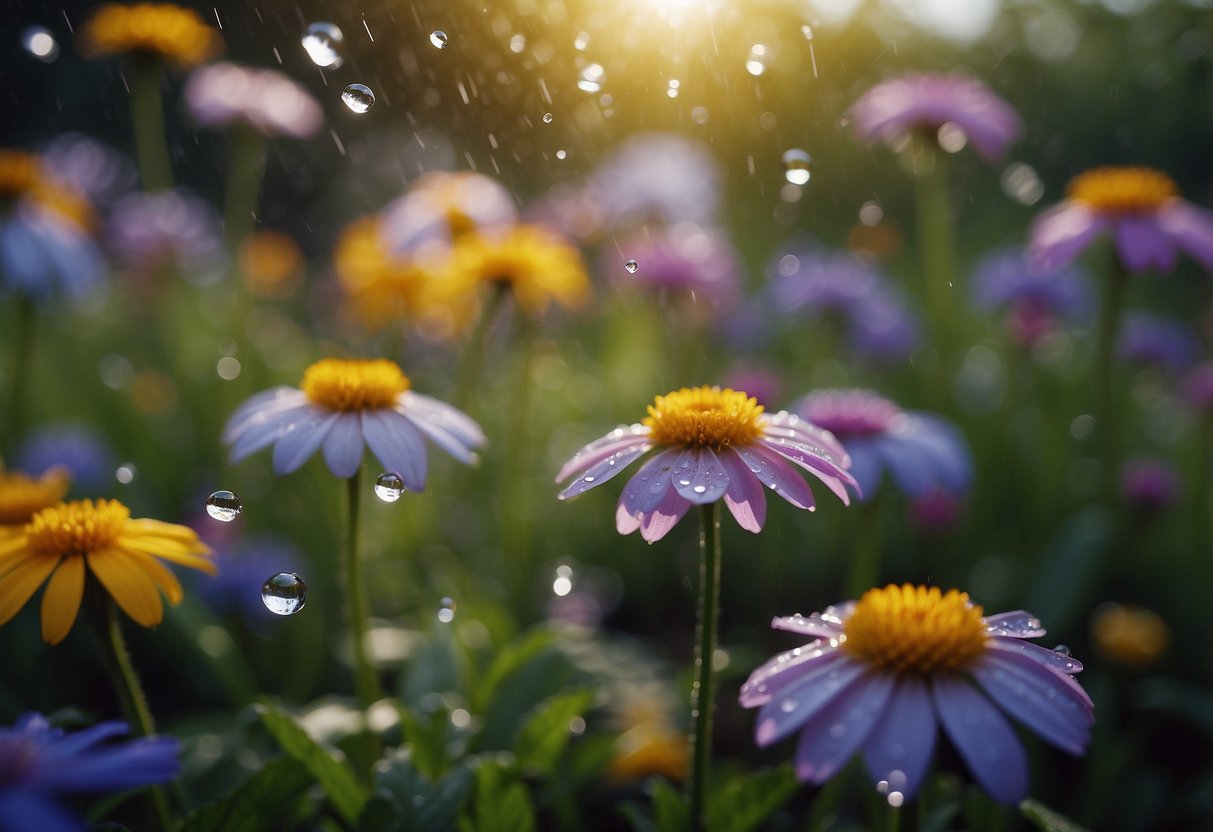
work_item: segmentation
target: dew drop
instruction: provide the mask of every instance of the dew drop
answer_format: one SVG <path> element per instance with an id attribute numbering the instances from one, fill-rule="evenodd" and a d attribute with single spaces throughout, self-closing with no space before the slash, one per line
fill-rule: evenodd
<path id="1" fill-rule="evenodd" d="M 771 58 L 771 52 L 770 48 L 763 44 L 754 44 L 751 48 L 745 64 L 746 71 L 755 77 L 760 76 L 764 73 Z"/>
<path id="2" fill-rule="evenodd" d="M 1064 656 L 1069 657 L 1073 654 L 1069 646 L 1065 644 L 1058 644 L 1053 648 L 1054 652 L 1058 653 Z"/>
<path id="3" fill-rule="evenodd" d="M 430 35 L 430 41 L 433 46 L 440 50 L 445 49 L 449 42 L 449 37 L 443 30 L 435 30 Z"/>
<path id="4" fill-rule="evenodd" d="M 784 713 L 792 713 L 797 707 L 797 702 L 793 699 L 789 698 L 783 700 L 780 705 L 780 710 Z"/>
<path id="5" fill-rule="evenodd" d="M 344 39 L 341 29 L 334 24 L 326 22 L 318 22 L 309 24 L 301 41 L 303 47 L 317 67 L 335 69 L 343 65 L 344 59 L 340 52 Z"/>
<path id="6" fill-rule="evenodd" d="M 243 504 L 240 498 L 231 491 L 220 490 L 210 494 L 205 503 L 206 511 L 211 518 L 224 522 L 231 522 L 243 512 Z"/>
<path id="7" fill-rule="evenodd" d="M 561 149 L 556 151 L 555 155 L 558 160 L 564 160 L 567 156 L 567 152 L 563 149 Z"/>
<path id="8" fill-rule="evenodd" d="M 355 83 L 347 86 L 341 94 L 342 100 L 351 111 L 359 114 L 366 113 L 375 104 L 375 95 L 366 85 Z"/>
<path id="9" fill-rule="evenodd" d="M 453 599 L 449 597 L 442 597 L 437 615 L 439 623 L 450 623 L 454 618 L 457 610 L 457 606 Z"/>
<path id="10" fill-rule="evenodd" d="M 602 65 L 597 63 L 590 63 L 581 71 L 577 86 L 580 90 L 589 93 L 596 93 L 601 91 L 605 78 L 605 71 Z"/>
<path id="11" fill-rule="evenodd" d="M 53 63 L 59 55 L 59 45 L 51 32 L 42 26 L 28 26 L 22 33 L 21 40 L 24 49 L 33 57 L 45 63 Z"/>
<path id="12" fill-rule="evenodd" d="M 138 474 L 137 467 L 132 463 L 128 462 L 122 464 L 115 469 L 115 479 L 120 483 L 124 485 L 129 485 L 135 480 Z"/>
<path id="13" fill-rule="evenodd" d="M 553 114 L 549 112 L 545 112 L 542 117 L 542 121 L 546 124 L 551 124 L 554 119 Z"/>
<path id="14" fill-rule="evenodd" d="M 399 500 L 404 490 L 404 484 L 402 478 L 394 472 L 385 472 L 377 477 L 374 487 L 375 494 L 383 502 L 392 503 Z"/>
<path id="15" fill-rule="evenodd" d="M 283 616 L 295 614 L 303 608 L 306 602 L 307 588 L 303 578 L 296 573 L 280 572 L 267 579 L 262 588 L 262 601 L 266 608 L 274 614 Z"/>
<path id="16" fill-rule="evenodd" d="M 812 174 L 812 159 L 806 151 L 794 147 L 785 152 L 782 157 L 787 182 L 794 185 L 804 185 L 809 182 Z"/>
<path id="17" fill-rule="evenodd" d="M 697 485 L 692 488 L 694 493 L 698 494 L 702 494 L 706 492 L 707 488 L 703 485 Z"/>
<path id="18" fill-rule="evenodd" d="M 628 259 L 624 265 L 625 270 L 630 274 L 635 274 L 638 270 L 639 267 L 637 261 L 633 259 Z"/>
<path id="19" fill-rule="evenodd" d="M 574 48 L 578 51 L 584 51 L 587 47 L 589 43 L 590 37 L 587 32 L 581 31 L 576 37 L 574 41 Z"/>

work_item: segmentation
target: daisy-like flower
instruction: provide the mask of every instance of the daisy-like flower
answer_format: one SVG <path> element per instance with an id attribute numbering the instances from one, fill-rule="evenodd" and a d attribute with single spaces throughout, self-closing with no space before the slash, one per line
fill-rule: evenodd
<path id="1" fill-rule="evenodd" d="M 121 199 L 110 210 L 105 237 L 106 246 L 124 270 L 147 279 L 165 270 L 183 269 L 201 282 L 222 272 L 224 257 L 220 219 L 210 203 L 184 190 L 137 192 Z"/>
<path id="2" fill-rule="evenodd" d="M 8 527 L 19 527 L 27 523 L 34 514 L 43 509 L 58 503 L 69 490 L 70 479 L 66 468 L 53 466 L 36 478 L 17 470 L 4 470 L 0 464 L 0 535 Z"/>
<path id="3" fill-rule="evenodd" d="M 195 10 L 169 3 L 140 3 L 132 5 L 107 4 L 97 9 L 85 23 L 80 34 L 82 50 L 87 56 L 96 57 L 117 54 L 135 53 L 169 61 L 183 67 L 192 67 L 204 62 L 223 50 L 223 41 L 217 30 L 206 23 Z"/>
<path id="4" fill-rule="evenodd" d="M 654 221 L 667 224 L 686 222 L 704 226 L 715 225 L 718 218 L 722 191 L 718 164 L 709 149 L 701 143 L 675 134 L 642 133 L 628 138 L 597 168 L 588 187 L 593 201 L 604 213 L 607 226 L 617 228 L 644 225 Z"/>
<path id="5" fill-rule="evenodd" d="M 812 510 L 816 504 L 809 486 L 796 471 L 797 466 L 819 478 L 845 505 L 851 501 L 846 487 L 857 485 L 847 468 L 851 462 L 833 435 L 788 412 L 769 414 L 748 394 L 726 388 L 704 386 L 682 389 L 657 398 L 642 423 L 620 427 L 578 451 L 559 472 L 556 481 L 574 480 L 558 497 L 567 500 L 604 483 L 653 448 L 662 448 L 625 486 L 618 503 L 616 518 L 618 532 L 625 535 L 640 529 L 642 538 L 651 543 L 663 538 L 691 507 L 723 500 L 741 527 L 757 534 L 763 527 L 766 515 L 766 487 L 798 508 Z"/>
<path id="6" fill-rule="evenodd" d="M 620 284 L 631 284 L 656 293 L 672 293 L 685 297 L 696 305 L 716 310 L 728 309 L 736 303 L 741 271 L 737 253 L 722 232 L 706 229 L 687 223 L 680 223 L 671 227 L 637 235 L 620 241 L 618 250 L 637 265 L 634 272 L 625 267 L 625 262 L 613 247 L 603 257 L 600 272 L 613 276 Z"/>
<path id="7" fill-rule="evenodd" d="M 859 137 L 867 142 L 884 141 L 895 143 L 907 134 L 919 132 L 939 141 L 947 150 L 960 149 L 967 140 L 986 161 L 996 161 L 1005 156 L 1007 149 L 1024 131 L 1016 110 L 977 79 L 956 75 L 913 74 L 887 80 L 870 89 L 853 105 L 848 114 Z"/>
<path id="8" fill-rule="evenodd" d="M 1213 271 L 1213 213 L 1181 198 L 1177 184 L 1164 172 L 1144 167 L 1103 167 L 1086 171 L 1069 181 L 1066 200 L 1037 216 L 1030 231 L 1030 253 L 1037 262 L 1046 267 L 1061 267 L 1073 261 L 1097 239 L 1106 233 L 1112 236 L 1120 263 L 1131 273 L 1153 268 L 1165 273 L 1174 269 L 1178 254 L 1184 252 L 1200 263 L 1206 270 Z"/>
<path id="9" fill-rule="evenodd" d="M 425 174 L 412 183 L 405 194 L 388 204 L 380 214 L 381 233 L 388 249 L 397 254 L 411 254 L 429 243 L 438 242 L 448 246 L 461 235 L 472 232 L 483 233 L 503 231 L 518 220 L 517 206 L 508 190 L 491 178 L 471 171 L 447 172 L 435 171 Z"/>
<path id="10" fill-rule="evenodd" d="M 1139 310 L 1135 310 L 1126 314 L 1117 338 L 1116 353 L 1121 360 L 1143 367 L 1154 367 L 1171 372 L 1183 372 L 1199 359 L 1200 345 L 1198 336 L 1182 322 L 1176 319 Z"/>
<path id="11" fill-rule="evenodd" d="M 756 742 L 765 748 L 799 731 L 795 762 L 799 779 L 820 785 L 840 771 L 855 753 L 861 752 L 871 779 L 893 807 L 916 795 L 927 774 L 939 724 L 982 787 L 999 802 L 1016 803 L 1027 795 L 1028 767 L 1024 750 L 1004 715 L 1010 715 L 1050 743 L 1074 756 L 1085 752 L 1094 715 L 1091 700 L 1071 676 L 1083 668 L 1074 658 L 1025 641 L 1046 634 L 1037 619 L 1022 610 L 982 618 L 982 607 L 971 604 L 967 594 L 907 584 L 869 590 L 860 599 L 810 615 L 775 618 L 771 626 L 813 638 L 807 645 L 782 653 L 755 670 L 741 689 L 741 705 L 757 709 Z"/>
<path id="12" fill-rule="evenodd" d="M 955 495 L 967 492 L 972 479 L 972 463 L 967 445 L 957 429 L 941 418 L 928 413 L 904 411 L 893 402 L 871 391 L 857 389 L 817 390 L 799 399 L 789 410 L 834 435 L 851 458 L 850 472 L 859 485 L 865 500 L 875 496 L 887 470 L 897 488 L 912 499 L 924 497 L 937 489 Z"/>
<path id="13" fill-rule="evenodd" d="M 162 591 L 175 606 L 183 598 L 179 580 L 157 558 L 213 574 L 216 570 L 209 557 L 210 551 L 191 528 L 150 519 L 132 519 L 128 508 L 119 502 L 105 499 L 62 502 L 36 512 L 24 525 L 0 530 L 0 626 L 9 621 L 49 577 L 41 608 L 42 635 L 47 644 L 62 642 L 74 624 L 83 596 L 87 568 L 123 611 L 143 627 L 156 627 L 163 619 Z"/>
<path id="14" fill-rule="evenodd" d="M 410 380 L 393 361 L 385 360 L 350 360 L 326 358 L 306 368 L 300 389 L 282 386 L 258 393 L 240 406 L 228 421 L 222 440 L 230 446 L 233 463 L 273 444 L 273 465 L 276 474 L 290 473 L 301 467 L 317 450 L 322 450 L 326 464 L 337 477 L 350 478 L 358 471 L 367 445 L 387 470 L 398 474 L 409 491 L 423 491 L 426 481 L 427 459 L 423 435 L 462 463 L 471 464 L 477 460 L 475 450 L 487 444 L 482 430 L 471 418 L 450 405 L 412 390 Z"/>
<path id="15" fill-rule="evenodd" d="M 174 737 L 151 737 L 116 743 L 109 741 L 129 733 L 129 725 L 120 721 L 106 721 L 70 735 L 51 725 L 42 714 L 26 713 L 11 727 L 0 727 L 0 824 L 0 830 L 38 830 L 42 832 L 78 832 L 86 825 L 56 801 L 60 795 L 118 792 L 154 784 L 170 782 L 179 775 L 180 742 Z"/>
<path id="16" fill-rule="evenodd" d="M 195 70 L 188 78 L 184 92 L 187 110 L 199 125 L 212 128 L 224 128 L 235 125 L 245 126 L 264 135 L 305 138 L 316 133 L 324 123 L 323 110 L 309 91 L 278 70 L 249 68 L 221 61 Z"/>
<path id="17" fill-rule="evenodd" d="M 1056 330 L 1062 321 L 1081 323 L 1088 319 L 1095 305 L 1088 275 L 1077 266 L 1071 265 L 1056 269 L 1040 269 L 1022 249 L 1005 249 L 985 257 L 975 270 L 972 281 L 972 295 L 974 306 L 981 310 L 1003 310 L 1005 314 L 1005 327 L 1015 341 L 1024 346 L 1031 347 Z"/>

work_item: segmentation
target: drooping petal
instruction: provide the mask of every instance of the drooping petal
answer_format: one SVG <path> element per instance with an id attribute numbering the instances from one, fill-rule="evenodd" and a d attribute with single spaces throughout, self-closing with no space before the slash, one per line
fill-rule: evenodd
<path id="1" fill-rule="evenodd" d="M 739 701 L 742 706 L 748 708 L 757 707 L 765 704 L 786 687 L 799 680 L 803 674 L 820 666 L 833 665 L 846 660 L 845 655 L 835 648 L 819 642 L 790 650 L 777 655 L 752 672 L 740 689 Z"/>
<path id="2" fill-rule="evenodd" d="M 160 594 L 151 578 L 141 569 L 135 559 L 117 549 L 106 549 L 87 554 L 88 566 L 122 610 L 141 626 L 152 627 L 159 625 L 163 617 L 163 607 Z"/>
<path id="3" fill-rule="evenodd" d="M 401 395 L 399 411 L 408 417 L 417 416 L 416 422 L 424 421 L 459 439 L 466 447 L 474 449 L 487 445 L 487 438 L 478 423 L 469 416 L 453 406 L 432 397 L 409 390 Z"/>
<path id="4" fill-rule="evenodd" d="M 231 444 L 245 431 L 254 426 L 263 422 L 272 415 L 307 402 L 307 396 L 300 390 L 286 386 L 277 386 L 255 394 L 238 406 L 228 419 L 222 435 L 222 443 Z"/>
<path id="5" fill-rule="evenodd" d="M 59 563 L 59 559 L 40 555 L 32 555 L 8 566 L 0 578 L 0 625 L 7 623 L 29 600 L 37 589 L 47 578 Z"/>
<path id="6" fill-rule="evenodd" d="M 837 773 L 861 747 L 883 714 L 893 690 L 896 677 L 890 673 L 868 673 L 850 687 L 846 696 L 833 699 L 829 705 L 806 723 L 797 744 L 795 755 L 796 772 L 798 779 L 817 784 L 823 783 Z"/>
<path id="7" fill-rule="evenodd" d="M 777 454 L 758 443 L 747 446 L 734 448 L 737 454 L 760 482 L 787 501 L 798 508 L 812 510 L 815 505 L 814 497 L 807 483 L 797 472 L 794 467 Z"/>
<path id="8" fill-rule="evenodd" d="M 1213 272 L 1213 212 L 1181 199 L 1173 199 L 1159 209 L 1157 216 L 1158 222 L 1163 229 L 1187 254 L 1195 259 L 1208 271 Z"/>
<path id="9" fill-rule="evenodd" d="M 654 543 L 666 535 L 685 515 L 692 504 L 684 498 L 674 489 L 670 487 L 661 503 L 652 510 L 643 514 L 640 519 L 640 530 L 642 538 L 650 543 Z"/>
<path id="10" fill-rule="evenodd" d="M 760 439 L 756 444 L 776 453 L 814 475 L 846 505 L 850 505 L 850 497 L 845 486 L 850 485 L 858 489 L 854 479 L 849 473 L 838 468 L 828 461 L 814 453 L 809 447 L 792 441 L 775 438 L 773 439 Z"/>
<path id="11" fill-rule="evenodd" d="M 567 461 L 554 480 L 559 483 L 579 472 L 586 470 L 600 461 L 636 444 L 649 444 L 650 429 L 638 424 L 628 426 L 621 426 L 602 437 L 582 447 Z"/>
<path id="12" fill-rule="evenodd" d="M 1068 654 L 1045 648 L 1030 642 L 1006 638 L 993 638 L 989 646 L 993 649 L 1014 652 L 1028 657 L 1040 664 L 1062 674 L 1076 674 L 1083 670 L 1082 663 Z"/>
<path id="13" fill-rule="evenodd" d="M 1023 639 L 1040 637 L 1046 635 L 1046 630 L 1042 627 L 1039 619 L 1027 611 L 1021 610 L 1015 610 L 982 618 L 988 634 L 995 636 L 1000 636 Z"/>
<path id="14" fill-rule="evenodd" d="M 834 662 L 820 662 L 811 668 L 795 673 L 795 680 L 778 691 L 773 691 L 770 699 L 761 709 L 757 718 L 755 733 L 756 743 L 762 747 L 768 746 L 793 733 L 838 697 L 850 701 L 852 686 L 867 670 L 861 663 L 845 660 Z"/>
<path id="15" fill-rule="evenodd" d="M 1071 754 L 1078 755 L 1084 751 L 1090 739 L 1091 716 L 1084 702 L 1077 698 L 1055 673 L 1019 655 L 988 651 L 971 669 L 972 675 L 994 702 L 1046 741 Z"/>
<path id="16" fill-rule="evenodd" d="M 1063 268 L 1077 258 L 1106 227 L 1106 223 L 1096 213 L 1080 203 L 1069 201 L 1065 201 L 1045 211 L 1034 221 L 1030 230 L 1029 256 L 1038 267 L 1047 270 Z"/>
<path id="17" fill-rule="evenodd" d="M 1175 245 L 1172 240 L 1152 217 L 1144 216 L 1127 216 L 1118 219 L 1114 225 L 1114 233 L 1117 252 L 1121 261 L 1130 272 L 1137 272 L 1155 268 L 1164 273 L 1174 270 L 1177 254 Z"/>
<path id="18" fill-rule="evenodd" d="M 304 403 L 262 417 L 258 415 L 255 422 L 251 424 L 237 436 L 229 452 L 229 460 L 234 463 L 241 461 L 250 455 L 274 443 L 297 423 L 308 419 L 316 410 L 311 404 Z"/>
<path id="19" fill-rule="evenodd" d="M 760 532 L 765 524 L 766 514 L 766 500 L 763 485 L 734 449 L 729 448 L 721 452 L 718 456 L 728 475 L 729 484 L 724 496 L 726 506 L 742 528 L 755 533 Z"/>
<path id="20" fill-rule="evenodd" d="M 41 610 L 41 627 L 43 640 L 47 643 L 53 645 L 62 641 L 70 631 L 76 619 L 82 599 L 85 575 L 85 566 L 83 557 L 76 555 L 65 557 L 51 577 L 43 596 Z"/>
<path id="21" fill-rule="evenodd" d="M 982 787 L 997 801 L 1008 804 L 1016 804 L 1027 795 L 1028 775 L 1026 755 L 1009 724 L 994 706 L 980 693 L 968 683 L 952 677 L 939 677 L 931 681 L 932 697 L 936 713 L 950 740 Z"/>
<path id="22" fill-rule="evenodd" d="M 676 448 L 670 448 L 657 454 L 647 461 L 625 486 L 622 492 L 620 505 L 634 516 L 650 512 L 659 505 L 671 489 L 670 470 L 681 450 Z"/>
<path id="23" fill-rule="evenodd" d="M 900 792 L 909 800 L 917 793 L 926 775 L 936 741 L 937 727 L 930 696 L 925 683 L 919 678 L 908 676 L 899 679 L 881 718 L 864 745 L 864 759 L 869 773 L 875 781 L 888 783 L 887 793 Z"/>
<path id="24" fill-rule="evenodd" d="M 594 463 L 588 468 L 580 470 L 575 481 L 558 495 L 558 499 L 564 500 L 576 496 L 613 478 L 634 461 L 650 449 L 651 445 L 644 441 L 640 444 L 632 444 L 621 446 L 604 456 L 599 456 L 600 452 L 589 455 L 586 459 L 595 459 Z"/>
<path id="25" fill-rule="evenodd" d="M 41 761 L 50 761 L 52 765 L 62 759 L 72 757 L 112 738 L 129 735 L 130 730 L 129 725 L 121 720 L 107 720 L 82 730 L 65 735 L 57 741 L 45 747 L 39 757 Z"/>
<path id="26" fill-rule="evenodd" d="M 622 535 L 630 534 L 640 528 L 641 523 L 639 514 L 634 515 L 628 511 L 621 494 L 616 511 L 616 524 L 618 533 Z"/>
<path id="27" fill-rule="evenodd" d="M 708 447 L 684 449 L 673 465 L 671 472 L 671 480 L 676 491 L 685 499 L 693 504 L 701 505 L 714 503 L 722 497 L 727 490 L 729 482 L 728 473 L 714 452 Z"/>
<path id="28" fill-rule="evenodd" d="M 400 475 L 407 489 L 414 492 L 424 491 L 427 473 L 427 455 L 423 441 L 411 421 L 395 411 L 385 410 L 369 410 L 362 413 L 362 432 L 367 444 L 383 466 L 385 471 L 394 472 Z"/>
<path id="29" fill-rule="evenodd" d="M 360 467 L 364 451 L 361 412 L 351 411 L 340 414 L 325 437 L 322 449 L 325 462 L 334 475 L 343 478 L 353 477 Z"/>
<path id="30" fill-rule="evenodd" d="M 291 473 L 301 467 L 320 447 L 340 415 L 339 413 L 320 410 L 314 410 L 303 416 L 280 435 L 274 447 L 272 458 L 274 472 L 279 475 Z"/>

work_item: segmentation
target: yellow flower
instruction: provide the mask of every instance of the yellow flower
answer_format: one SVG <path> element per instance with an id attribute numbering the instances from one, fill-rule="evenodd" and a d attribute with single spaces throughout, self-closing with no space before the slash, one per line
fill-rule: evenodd
<path id="1" fill-rule="evenodd" d="M 69 489 L 69 474 L 64 468 L 53 468 L 37 479 L 18 471 L 4 471 L 0 465 L 0 528 L 25 525 L 35 513 L 60 501 Z"/>
<path id="2" fill-rule="evenodd" d="M 260 297 L 274 299 L 287 298 L 294 292 L 303 276 L 304 260 L 298 245 L 290 235 L 272 231 L 258 231 L 249 236 L 240 248 L 239 263 L 245 277 L 246 285 L 252 293 Z"/>
<path id="3" fill-rule="evenodd" d="M 641 780 L 653 775 L 661 775 L 674 782 L 681 782 L 687 777 L 689 756 L 686 733 L 674 729 L 663 723 L 651 722 L 638 725 L 621 735 L 616 742 L 614 754 L 608 770 L 611 779 L 617 782 L 627 782 Z"/>
<path id="4" fill-rule="evenodd" d="M 118 501 L 100 499 L 61 502 L 36 512 L 23 526 L 0 529 L 0 626 L 8 622 L 49 578 L 42 600 L 41 623 L 43 640 L 55 645 L 64 639 L 74 623 L 82 600 L 87 570 L 128 615 L 143 627 L 156 627 L 163 619 L 162 591 L 174 605 L 182 599 L 182 589 L 175 575 L 156 558 L 215 574 L 217 569 L 207 557 L 211 552 L 192 529 L 151 519 L 131 519 L 129 509 Z"/>
<path id="5" fill-rule="evenodd" d="M 60 220 L 67 220 L 82 230 L 89 230 L 93 224 L 93 212 L 88 200 L 75 190 L 59 183 L 49 176 L 42 160 L 38 155 L 23 151 L 0 148 L 0 205 L 21 201 Z"/>
<path id="6" fill-rule="evenodd" d="M 81 32 L 82 52 L 91 57 L 129 53 L 138 53 L 169 60 L 183 67 L 193 67 L 220 53 L 224 43 L 217 30 L 205 23 L 195 10 L 167 3 L 139 3 L 132 5 L 111 4 L 100 7 L 86 22 Z"/>
<path id="7" fill-rule="evenodd" d="M 556 235 L 540 227 L 522 225 L 498 235 L 464 234 L 456 240 L 452 253 L 447 287 L 452 304 L 476 294 L 483 283 L 507 285 L 521 310 L 535 316 L 543 313 L 551 300 L 567 308 L 579 307 L 589 300 L 590 292 L 589 279 L 579 251 Z"/>
<path id="8" fill-rule="evenodd" d="M 1170 639 L 1170 632 L 1165 621 L 1155 613 L 1145 608 L 1109 603 L 1098 608 L 1092 616 L 1090 627 L 1095 644 L 1099 651 L 1112 660 L 1135 669 L 1144 669 L 1155 663 L 1166 649 Z"/>

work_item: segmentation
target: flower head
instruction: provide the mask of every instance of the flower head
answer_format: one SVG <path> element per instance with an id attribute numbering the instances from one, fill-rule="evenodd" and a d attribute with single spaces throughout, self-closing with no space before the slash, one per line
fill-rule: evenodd
<path id="1" fill-rule="evenodd" d="M 487 176 L 469 171 L 449 172 L 436 171 L 425 174 L 412 183 L 405 194 L 386 206 L 380 214 L 381 234 L 388 249 L 395 254 L 414 254 L 427 244 L 440 243 L 447 247 L 465 233 L 492 233 L 504 231 L 515 223 L 518 217 L 517 207 L 511 194 L 500 184 Z"/>
<path id="2" fill-rule="evenodd" d="M 276 70 L 247 68 L 226 62 L 218 62 L 195 70 L 187 80 L 184 93 L 188 112 L 202 126 L 216 128 L 242 125 L 268 136 L 284 136 L 292 138 L 305 138 L 316 133 L 324 122 L 323 111 L 313 96 L 303 87 L 283 73 Z"/>
<path id="3" fill-rule="evenodd" d="M 1016 803 L 1026 795 L 1028 774 L 1025 753 L 1003 714 L 1010 714 L 1048 742 L 1072 754 L 1081 754 L 1088 743 L 1093 720 L 1091 700 L 1071 676 L 1083 667 L 1071 657 L 1024 641 L 1044 634 L 1039 621 L 1022 610 L 983 618 L 981 607 L 972 605 L 967 594 L 908 584 L 869 590 L 858 600 L 814 614 L 773 619 L 772 627 L 812 637 L 810 644 L 781 654 L 754 671 L 741 689 L 741 705 L 759 708 L 755 740 L 764 747 L 800 731 L 795 757 L 798 778 L 818 785 L 830 779 L 859 751 L 876 786 L 894 807 L 913 797 L 923 783 L 935 744 L 938 722 L 984 789 L 1000 802 Z"/>
<path id="4" fill-rule="evenodd" d="M 722 233 L 685 223 L 680 223 L 663 229 L 639 234 L 632 238 L 619 241 L 619 250 L 637 264 L 635 273 L 625 268 L 614 248 L 603 258 L 602 272 L 616 276 L 619 282 L 662 293 L 669 292 L 687 296 L 697 305 L 702 304 L 717 310 L 730 308 L 736 302 L 741 270 L 738 255 Z"/>
<path id="5" fill-rule="evenodd" d="M 208 202 L 185 191 L 136 192 L 121 199 L 111 209 L 106 229 L 106 245 L 123 269 L 144 276 L 151 276 L 163 270 L 183 269 L 202 278 L 220 273 L 223 257 L 222 232 L 219 218 Z"/>
<path id="6" fill-rule="evenodd" d="M 1021 249 L 1005 249 L 993 253 L 982 260 L 975 271 L 972 280 L 974 306 L 982 310 L 1000 309 L 1006 311 L 1006 328 L 1017 342 L 1029 347 L 1056 330 L 1059 321 L 1086 322 L 1095 306 L 1087 273 L 1074 265 L 1053 269 L 1039 268 Z"/>
<path id="7" fill-rule="evenodd" d="M 112 447 L 103 435 L 85 425 L 65 424 L 52 424 L 35 429 L 26 437 L 15 453 L 13 460 L 16 467 L 28 472 L 49 472 L 53 469 L 66 469 L 76 487 L 86 492 L 97 492 L 112 484 L 117 461 Z M 39 508 L 58 501 L 60 495 Z"/>
<path id="8" fill-rule="evenodd" d="M 216 568 L 208 558 L 210 551 L 190 528 L 150 519 L 131 519 L 129 508 L 114 500 L 82 500 L 56 504 L 36 512 L 25 525 L 0 531 L 0 626 L 7 622 L 20 610 L 44 581 L 50 579 L 42 600 L 42 634 L 45 641 L 54 645 L 68 635 L 78 613 L 86 579 L 86 566 L 103 588 L 132 619 L 144 627 L 156 627 L 163 619 L 162 591 L 174 605 L 182 599 L 182 588 L 176 577 L 157 558 L 213 574 Z"/>
<path id="9" fill-rule="evenodd" d="M 1123 665 L 1140 670 L 1154 664 L 1165 651 L 1170 641 L 1170 632 L 1165 620 L 1151 610 L 1137 606 L 1108 603 L 1097 608 L 1091 619 L 1090 628 L 1096 648 L 1105 656 Z"/>
<path id="10" fill-rule="evenodd" d="M 841 389 L 816 391 L 806 395 L 793 404 L 791 411 L 835 436 L 852 459 L 851 471 L 867 500 L 878 492 L 886 469 L 899 490 L 912 499 L 924 497 L 937 489 L 955 495 L 967 492 L 972 479 L 972 463 L 967 445 L 958 430 L 940 417 L 925 413 L 904 411 L 893 402 L 869 390 Z"/>
<path id="11" fill-rule="evenodd" d="M 0 466 L 0 528 L 23 526 L 37 512 L 59 502 L 69 490 L 70 480 L 67 470 L 61 467 L 52 467 L 36 478 L 17 470 L 5 470 Z"/>
<path id="12" fill-rule="evenodd" d="M 850 460 L 832 435 L 787 412 L 768 415 L 755 399 L 733 389 L 705 386 L 682 389 L 657 398 L 642 423 L 622 426 L 578 451 L 558 473 L 557 482 L 574 479 L 558 498 L 568 499 L 606 482 L 651 449 L 662 448 L 625 486 L 618 503 L 616 518 L 618 533 L 627 534 L 639 529 L 646 542 L 658 541 L 684 516 L 692 504 L 710 504 L 722 499 L 741 526 L 754 533 L 761 531 L 767 511 L 763 485 L 798 508 L 813 510 L 815 503 L 811 490 L 795 471 L 794 464 L 814 475 L 848 505 L 847 486 L 855 487 L 855 479 L 846 471 Z"/>
<path id="13" fill-rule="evenodd" d="M 1004 157 L 1007 149 L 1024 131 L 1016 111 L 1005 101 L 976 79 L 955 75 L 912 74 L 884 81 L 865 92 L 849 111 L 857 134 L 866 141 L 888 140 L 907 133 L 926 131 L 932 135 L 949 124 L 959 130 L 981 156 L 992 162 Z"/>
<path id="14" fill-rule="evenodd" d="M 84 828 L 83 822 L 56 803 L 56 796 L 80 793 L 119 792 L 147 785 L 172 781 L 179 773 L 180 742 L 174 737 L 152 737 L 114 743 L 109 740 L 129 734 L 129 725 L 120 721 L 107 721 L 69 735 L 49 723 L 40 713 L 26 713 L 11 727 L 0 727 L 0 830 L 37 829 L 43 832 L 67 832 Z"/>
<path id="15" fill-rule="evenodd" d="M 593 201 L 604 212 L 607 225 L 614 228 L 644 225 L 654 221 L 666 224 L 685 222 L 711 227 L 718 220 L 721 186 L 718 166 L 710 151 L 702 144 L 674 134 L 642 133 L 630 137 L 602 162 L 593 175 L 589 187 Z"/>
<path id="16" fill-rule="evenodd" d="M 1112 236 L 1120 263 L 1131 273 L 1153 269 L 1166 273 L 1174 269 L 1178 253 L 1182 251 L 1197 260 L 1206 270 L 1213 271 L 1213 213 L 1181 198 L 1177 184 L 1163 172 L 1143 167 L 1101 167 L 1080 174 L 1070 181 L 1066 200 L 1037 216 L 1030 231 L 1030 254 L 1039 264 L 1047 268 L 1057 268 L 1070 263 L 1106 232 Z"/>
<path id="17" fill-rule="evenodd" d="M 1123 463 L 1120 470 L 1120 494 L 1125 503 L 1146 512 L 1157 512 L 1169 508 L 1179 500 L 1181 493 L 1181 479 L 1175 467 L 1165 460 L 1149 457 L 1136 457 Z"/>
<path id="18" fill-rule="evenodd" d="M 408 490 L 421 491 L 425 487 L 427 464 L 423 435 L 459 461 L 470 464 L 476 461 L 475 450 L 487 442 L 479 426 L 461 411 L 411 389 L 411 382 L 396 364 L 387 360 L 351 360 L 327 358 L 307 367 L 300 389 L 281 386 L 259 393 L 242 404 L 228 421 L 223 437 L 225 444 L 232 445 L 231 458 L 234 463 L 272 444 L 274 471 L 280 475 L 296 471 L 320 448 L 330 470 L 339 477 L 351 477 L 359 470 L 367 444 L 386 470 L 399 474 Z"/>
<path id="19" fill-rule="evenodd" d="M 141 54 L 170 61 L 183 67 L 192 67 L 211 58 L 223 49 L 223 41 L 217 30 L 205 23 L 196 10 L 168 3 L 138 3 L 133 5 L 106 4 L 97 9 L 85 23 L 80 34 L 83 53 L 93 57 L 130 53 Z"/>
<path id="20" fill-rule="evenodd" d="M 305 269 L 303 254 L 293 237 L 283 233 L 269 230 L 259 230 L 248 236 L 241 246 L 238 257 L 239 264 L 249 290 L 258 297 L 277 299 L 289 297 L 301 282 Z"/>
<path id="21" fill-rule="evenodd" d="M 1193 364 L 1199 356 L 1200 347 L 1198 337 L 1179 320 L 1138 310 L 1127 312 L 1118 335 L 1116 348 L 1119 359 L 1144 367 L 1154 367 L 1173 372 L 1182 372 Z"/>

